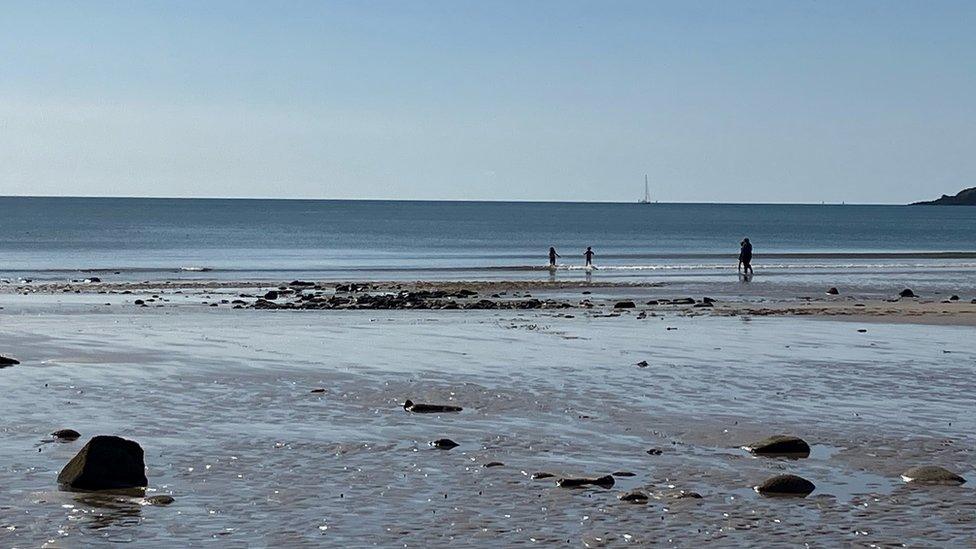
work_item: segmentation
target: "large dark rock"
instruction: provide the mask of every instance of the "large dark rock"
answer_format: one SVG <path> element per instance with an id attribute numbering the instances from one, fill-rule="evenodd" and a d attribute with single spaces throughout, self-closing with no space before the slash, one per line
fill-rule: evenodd
<path id="1" fill-rule="evenodd" d="M 263 299 L 273 301 L 273 300 L 277 300 L 279 296 L 279 292 L 274 290 L 269 290 L 263 297 Z"/>
<path id="2" fill-rule="evenodd" d="M 810 446 L 802 439 L 798 437 L 786 435 L 776 435 L 744 446 L 743 448 L 756 455 L 772 457 L 781 456 L 803 458 L 809 457 L 810 451 Z"/>
<path id="3" fill-rule="evenodd" d="M 829 295 L 839 295 L 839 291 L 836 287 L 832 287 L 828 289 L 826 293 Z"/>
<path id="4" fill-rule="evenodd" d="M 901 477 L 905 482 L 917 484 L 934 484 L 957 485 L 965 483 L 966 479 L 957 474 L 939 466 L 922 466 L 918 467 L 914 467 L 904 472 Z"/>
<path id="5" fill-rule="evenodd" d="M 899 296 L 903 298 L 913 298 L 918 296 L 910 289 L 906 288 L 899 293 Z"/>
<path id="6" fill-rule="evenodd" d="M 97 436 L 92 438 L 62 470 L 58 477 L 58 482 L 64 489 L 89 490 L 114 490 L 146 487 L 148 483 L 145 473 L 144 452 L 138 443 L 116 436 Z"/>
<path id="7" fill-rule="evenodd" d="M 781 496 L 804 497 L 814 491 L 816 487 L 813 483 L 799 476 L 788 474 L 774 476 L 768 479 L 761 484 L 755 487 L 755 490 L 762 495 L 769 496 Z"/>
<path id="8" fill-rule="evenodd" d="M 11 366 L 21 364 L 18 360 L 0 355 L 0 369 L 2 369 Z"/>

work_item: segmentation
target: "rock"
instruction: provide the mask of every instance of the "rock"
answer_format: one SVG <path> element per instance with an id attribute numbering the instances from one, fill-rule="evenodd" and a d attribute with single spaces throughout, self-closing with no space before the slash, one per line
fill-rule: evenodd
<path id="1" fill-rule="evenodd" d="M 534 480 L 544 479 L 553 477 L 555 476 L 551 473 L 545 472 L 536 472 L 531 475 L 531 478 Z"/>
<path id="2" fill-rule="evenodd" d="M 0 355 L 0 369 L 20 364 L 18 360 Z"/>
<path id="3" fill-rule="evenodd" d="M 168 495 L 155 495 L 144 498 L 145 505 L 151 505 L 162 506 L 169 505 L 175 502 L 175 500 L 172 496 Z"/>
<path id="4" fill-rule="evenodd" d="M 706 302 L 702 301 L 704 302 L 695 303 L 692 308 L 709 308 L 714 307 L 713 303 L 711 302 Z"/>
<path id="5" fill-rule="evenodd" d="M 670 495 L 674 499 L 702 499 L 702 495 L 696 492 L 689 492 L 681 491 Z"/>
<path id="6" fill-rule="evenodd" d="M 864 328 L 856 330 L 859 333 L 867 333 L 867 329 L 862 329 Z"/>
<path id="7" fill-rule="evenodd" d="M 618 302 L 614 305 L 614 309 L 628 309 L 637 307 L 633 301 L 622 301 Z"/>
<path id="8" fill-rule="evenodd" d="M 624 493 L 618 496 L 619 500 L 626 502 L 638 504 L 645 504 L 648 500 L 648 496 L 642 492 L 636 490 L 630 492 Z"/>
<path id="9" fill-rule="evenodd" d="M 715 299 L 708 297 L 703 297 L 701 301 L 704 303 L 714 304 L 716 301 Z"/>
<path id="10" fill-rule="evenodd" d="M 899 293 L 899 296 L 903 298 L 913 298 L 918 296 L 910 289 L 906 288 Z"/>
<path id="11" fill-rule="evenodd" d="M 315 394 L 319 394 L 324 393 L 326 392 L 324 388 L 315 388 L 310 391 L 310 393 Z"/>
<path id="12" fill-rule="evenodd" d="M 616 483 L 612 475 L 607 475 L 599 478 L 561 478 L 556 481 L 557 487 L 572 488 L 582 487 L 592 485 L 607 489 L 611 488 Z"/>
<path id="13" fill-rule="evenodd" d="M 617 477 L 634 477 L 635 473 L 627 471 L 618 471 L 613 473 L 612 472 L 612 476 Z"/>
<path id="14" fill-rule="evenodd" d="M 144 452 L 138 443 L 120 437 L 103 435 L 94 437 L 67 463 L 58 476 L 58 482 L 63 488 L 81 490 L 104 490 L 138 488 L 147 486 L 148 482 L 145 473 Z"/>
<path id="15" fill-rule="evenodd" d="M 766 496 L 784 496 L 805 497 L 815 490 L 815 485 L 811 482 L 799 476 L 788 474 L 773 476 L 754 488 L 760 494 Z"/>
<path id="16" fill-rule="evenodd" d="M 905 482 L 917 484 L 932 484 L 959 485 L 965 483 L 966 479 L 940 466 L 921 466 L 919 467 L 914 467 L 904 472 L 901 477 Z"/>
<path id="17" fill-rule="evenodd" d="M 661 455 L 663 454 L 663 450 L 655 448 L 651 448 L 646 451 L 647 454 L 656 456 Z"/>
<path id="18" fill-rule="evenodd" d="M 87 278 L 83 281 L 86 283 L 100 283 L 101 279 L 97 277 L 89 277 L 91 278 Z"/>
<path id="19" fill-rule="evenodd" d="M 953 295 L 948 299 L 951 301 L 959 301 L 960 299 L 961 298 L 957 295 Z"/>
<path id="20" fill-rule="evenodd" d="M 138 299 L 133 302 L 136 306 L 143 305 L 145 304 L 145 301 L 140 299 Z"/>
<path id="21" fill-rule="evenodd" d="M 810 453 L 810 447 L 805 441 L 798 437 L 785 435 L 777 435 L 766 438 L 760 441 L 743 446 L 744 449 L 756 455 L 772 457 L 781 456 L 803 458 L 808 457 Z"/>
<path id="22" fill-rule="evenodd" d="M 680 299 L 675 299 L 671 301 L 671 304 L 676 305 L 691 305 L 695 303 L 695 300 L 692 298 L 678 298 Z"/>
<path id="23" fill-rule="evenodd" d="M 829 295 L 839 295 L 839 290 L 835 287 L 831 287 L 825 292 Z"/>
<path id="24" fill-rule="evenodd" d="M 643 360 L 639 362 L 635 365 L 641 368 L 645 368 L 649 366 L 649 363 L 645 360 Z"/>
<path id="25" fill-rule="evenodd" d="M 70 442 L 78 439 L 81 435 L 76 431 L 72 429 L 61 429 L 50 434 L 59 441 Z"/>
<path id="26" fill-rule="evenodd" d="M 415 403 L 411 400 L 407 399 L 404 404 L 403 407 L 406 411 L 416 413 L 443 413 L 458 412 L 462 411 L 462 408 L 458 406 L 425 404 Z"/>
<path id="27" fill-rule="evenodd" d="M 499 467 L 503 467 L 505 463 L 499 462 L 491 462 L 483 464 L 483 467 L 488 468 Z"/>
<path id="28" fill-rule="evenodd" d="M 436 448 L 440 449 L 449 450 L 460 445 L 451 439 L 443 438 L 430 442 L 430 445 Z"/>
<path id="29" fill-rule="evenodd" d="M 315 282 L 302 281 L 298 280 L 294 280 L 289 283 L 290 288 L 291 287 L 306 287 L 315 286 Z"/>
<path id="30" fill-rule="evenodd" d="M 271 301 L 277 300 L 279 297 L 279 292 L 274 290 L 271 290 L 264 294 L 263 299 Z"/>

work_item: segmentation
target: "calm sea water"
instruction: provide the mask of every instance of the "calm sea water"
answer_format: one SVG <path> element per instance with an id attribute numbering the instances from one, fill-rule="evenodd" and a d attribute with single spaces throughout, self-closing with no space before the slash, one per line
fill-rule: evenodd
<path id="1" fill-rule="evenodd" d="M 562 256 L 559 276 L 584 276 L 578 270 L 586 245 L 595 248 L 599 276 L 632 279 L 667 276 L 709 276 L 734 272 L 739 240 L 748 235 L 756 247 L 756 266 L 765 273 L 800 273 L 824 270 L 879 273 L 914 271 L 966 271 L 976 268 L 976 207 L 665 204 L 527 203 L 173 199 L 60 198 L 0 197 L 0 276 L 7 278 L 68 279 L 90 272 L 127 279 L 204 278 L 464 279 L 546 277 L 547 248 L 554 245 Z"/>

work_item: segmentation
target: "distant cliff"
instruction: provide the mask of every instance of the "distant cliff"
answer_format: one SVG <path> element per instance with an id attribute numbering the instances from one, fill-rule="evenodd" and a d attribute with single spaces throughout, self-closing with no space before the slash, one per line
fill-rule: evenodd
<path id="1" fill-rule="evenodd" d="M 961 190 L 957 195 L 953 196 L 944 195 L 939 199 L 931 201 L 916 202 L 912 205 L 976 205 L 976 187 Z"/>

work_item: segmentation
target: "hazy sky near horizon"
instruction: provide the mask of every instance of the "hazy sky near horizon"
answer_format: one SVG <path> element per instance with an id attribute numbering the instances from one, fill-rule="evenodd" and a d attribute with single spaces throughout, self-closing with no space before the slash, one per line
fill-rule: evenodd
<path id="1" fill-rule="evenodd" d="M 665 201 L 782 202 L 904 202 L 953 193 L 976 182 L 976 1 L 825 1 L 590 1 L 435 1 L 252 2 L 248 1 L 0 2 L 0 195 L 78 195 L 636 201 L 649 174 L 653 198 Z"/>

